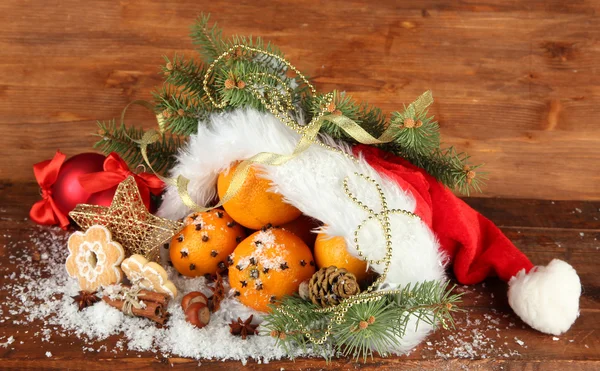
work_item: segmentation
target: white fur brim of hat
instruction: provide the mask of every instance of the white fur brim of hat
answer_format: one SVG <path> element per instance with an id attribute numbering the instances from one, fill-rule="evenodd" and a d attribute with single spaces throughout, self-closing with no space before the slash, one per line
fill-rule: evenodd
<path id="1" fill-rule="evenodd" d="M 381 210 L 381 201 L 372 183 L 355 176 L 355 172 L 367 175 L 376 180 L 381 186 L 390 209 L 400 209 L 413 212 L 415 208 L 414 198 L 402 190 L 392 181 L 381 176 L 362 159 L 354 161 L 341 153 L 327 149 L 319 145 L 313 145 L 302 154 L 280 166 L 266 166 L 264 176 L 272 181 L 272 190 L 282 194 L 287 202 L 295 206 L 305 214 L 320 220 L 327 226 L 324 231 L 330 235 L 344 237 L 352 254 L 358 257 L 353 240 L 355 228 L 370 215 L 350 199 L 344 192 L 343 181 L 348 176 L 350 189 L 356 197 L 376 212 Z M 193 200 L 200 205 L 207 205 L 216 197 L 215 190 L 216 181 L 219 173 L 229 168 L 233 162 L 249 158 L 261 152 L 291 154 L 299 139 L 299 134 L 287 127 L 272 115 L 252 110 L 237 110 L 232 112 L 210 116 L 209 122 L 200 122 L 197 134 L 191 136 L 188 143 L 177 156 L 177 163 L 171 171 L 171 176 L 182 175 L 190 180 L 188 191 Z M 389 271 L 385 281 L 387 289 L 418 282 L 434 280 L 445 280 L 444 257 L 440 252 L 437 240 L 429 227 L 418 218 L 397 214 L 391 215 L 393 254 Z M 384 236 L 380 224 L 373 220 L 361 229 L 359 244 L 365 257 L 374 260 L 383 258 L 386 252 Z M 157 215 L 172 219 L 179 219 L 191 212 L 181 201 L 176 188 L 168 187 Z M 433 327 L 421 322 L 418 327 L 410 325 L 401 341 L 402 347 L 389 352 L 403 353 L 418 345 Z M 383 273 L 384 265 L 371 266 L 377 273 Z"/>
<path id="2" fill-rule="evenodd" d="M 389 208 L 414 212 L 416 205 L 412 195 L 404 191 L 391 180 L 381 176 L 362 157 L 354 161 L 342 153 L 350 150 L 342 145 L 337 147 L 342 151 L 333 151 L 316 144 L 281 166 L 266 166 L 263 176 L 271 181 L 273 190 L 283 195 L 286 201 L 299 209 L 305 214 L 322 221 L 326 226 L 322 231 L 332 236 L 343 236 L 351 253 L 358 256 L 354 240 L 354 230 L 370 215 L 347 196 L 343 188 L 343 179 L 348 178 L 350 190 L 356 197 L 375 212 L 381 211 L 381 201 L 373 184 L 355 175 L 357 173 L 369 176 L 380 184 Z M 192 199 L 199 205 L 209 205 L 216 197 L 216 182 L 219 173 L 229 168 L 233 162 L 249 158 L 261 152 L 270 152 L 285 155 L 292 154 L 300 136 L 270 114 L 248 109 L 212 115 L 208 121 L 199 123 L 198 134 L 191 136 L 188 143 L 178 154 L 177 161 L 170 175 L 175 177 L 181 175 L 190 180 L 188 191 Z M 523 321 L 539 331 L 557 335 L 568 330 L 579 314 L 580 281 L 574 269 L 566 262 L 554 260 L 546 267 L 537 267 L 526 274 L 523 270 L 509 281 L 509 304 Z M 420 219 L 401 214 L 390 215 L 393 254 L 384 287 L 393 288 L 430 280 L 445 280 L 444 256 L 432 231 Z M 372 220 L 361 229 L 358 242 L 365 257 L 371 260 L 382 259 L 386 252 L 384 234 L 378 222 Z M 179 219 L 191 212 L 182 202 L 175 187 L 168 187 L 157 215 L 172 219 Z M 416 319 L 412 318 L 398 348 L 388 350 L 394 353 L 404 353 L 420 343 L 432 329 L 431 325 L 422 322 L 416 328 Z M 379 274 L 385 269 L 381 263 L 370 266 Z M 330 145 L 335 142 L 326 140 Z"/>

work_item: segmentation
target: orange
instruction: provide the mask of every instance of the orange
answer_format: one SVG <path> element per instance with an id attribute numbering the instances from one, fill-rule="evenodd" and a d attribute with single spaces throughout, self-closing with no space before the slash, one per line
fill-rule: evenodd
<path id="1" fill-rule="evenodd" d="M 209 274 L 211 275 L 227 269 L 227 257 L 246 236 L 244 229 L 222 210 L 216 209 L 208 212 L 190 214 L 184 220 L 185 227 L 182 231 L 174 236 L 170 245 L 170 258 L 175 269 L 180 273 L 186 276 L 195 277 Z"/>
<path id="2" fill-rule="evenodd" d="M 311 231 L 317 228 L 321 225 L 319 221 L 304 214 L 290 222 L 280 225 L 280 227 L 293 233 L 299 237 L 310 247 L 314 245 L 317 234 Z"/>
<path id="3" fill-rule="evenodd" d="M 319 233 L 316 239 L 314 250 L 315 259 L 318 267 L 320 268 L 334 266 L 345 269 L 356 276 L 358 281 L 365 279 L 369 276 L 367 269 L 367 263 L 363 260 L 355 257 L 348 252 L 346 243 L 343 237 L 337 236 L 331 237 L 322 233 Z"/>
<path id="4" fill-rule="evenodd" d="M 268 305 L 287 295 L 291 295 L 298 291 L 299 285 L 304 281 L 309 279 L 315 273 L 315 264 L 309 248 L 301 239 L 292 233 L 277 227 L 256 232 L 248 237 L 238 245 L 231 257 L 233 262 L 229 270 L 229 283 L 234 290 L 234 294 L 243 304 L 256 310 L 265 312 L 269 310 Z"/>
<path id="5" fill-rule="evenodd" d="M 300 216 L 301 212 L 293 206 L 284 202 L 283 197 L 279 194 L 268 191 L 271 187 L 271 181 L 260 177 L 260 172 L 253 165 L 250 169 L 244 183 L 238 193 L 230 200 L 223 205 L 224 208 L 232 218 L 242 225 L 248 228 L 257 230 L 268 224 L 275 225 L 279 225 L 284 224 L 293 220 Z M 228 171 L 220 173 L 218 179 L 217 186 L 219 198 L 223 197 L 229 186 L 238 164 L 236 163 Z"/>

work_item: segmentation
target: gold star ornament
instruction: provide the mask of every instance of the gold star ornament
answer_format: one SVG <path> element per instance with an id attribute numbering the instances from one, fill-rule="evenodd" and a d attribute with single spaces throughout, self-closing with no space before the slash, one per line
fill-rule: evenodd
<path id="1" fill-rule="evenodd" d="M 145 207 L 133 176 L 128 176 L 117 188 L 110 207 L 84 204 L 79 204 L 68 214 L 84 231 L 93 225 L 103 225 L 112 233 L 113 239 L 121 243 L 127 251 L 127 255 L 138 254 L 144 255 L 148 260 L 153 261 L 158 255 L 159 247 L 170 239 L 183 228 L 183 223 L 162 218 L 152 215 Z"/>

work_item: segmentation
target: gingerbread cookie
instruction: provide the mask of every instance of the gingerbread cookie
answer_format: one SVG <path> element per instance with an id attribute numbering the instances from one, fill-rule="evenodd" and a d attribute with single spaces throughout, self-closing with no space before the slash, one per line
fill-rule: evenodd
<path id="1" fill-rule="evenodd" d="M 166 272 L 162 266 L 155 262 L 149 262 L 143 255 L 135 254 L 122 261 L 121 268 L 131 283 L 147 290 L 153 291 L 175 297 L 177 293 L 177 289 L 173 283 L 169 280 Z"/>
<path id="2" fill-rule="evenodd" d="M 112 240 L 111 232 L 105 227 L 98 225 L 92 225 L 85 233 L 81 232 L 75 232 L 69 237 L 68 244 L 69 254 L 66 261 L 66 269 L 70 277 L 78 279 L 80 288 L 85 291 L 95 291 L 100 287 L 119 283 L 123 278 L 123 273 L 119 267 L 125 256 L 124 248 L 117 242 Z"/>

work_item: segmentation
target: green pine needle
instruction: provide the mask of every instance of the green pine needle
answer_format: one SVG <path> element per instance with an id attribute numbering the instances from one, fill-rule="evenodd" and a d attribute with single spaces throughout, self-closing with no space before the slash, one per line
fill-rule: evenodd
<path id="1" fill-rule="evenodd" d="M 162 114 L 165 121 L 165 129 L 175 135 L 188 136 L 197 132 L 199 121 L 206 119 L 212 110 L 212 106 L 207 101 L 205 96 L 200 96 L 196 94 L 190 94 L 175 87 L 169 85 L 165 85 L 158 91 L 153 93 L 155 105 L 155 111 Z"/>
<path id="2" fill-rule="evenodd" d="M 205 63 L 210 63 L 214 60 L 221 54 L 228 49 L 227 44 L 222 39 L 222 32 L 220 28 L 218 28 L 216 23 L 209 27 L 210 15 L 206 15 L 202 14 L 194 24 L 191 29 L 191 37 L 193 42 L 198 48 L 198 50 Z"/>
<path id="3" fill-rule="evenodd" d="M 453 287 L 449 289 L 447 282 L 427 281 L 404 287 L 399 295 L 387 295 L 374 301 L 354 304 L 348 311 L 340 325 L 332 322 L 334 313 L 319 313 L 314 311 L 320 307 L 298 297 L 286 297 L 278 304 L 283 311 L 277 309 L 276 305 L 271 306 L 272 310 L 266 317 L 261 327 L 265 328 L 271 336 L 277 337 L 277 344 L 283 347 L 292 359 L 296 349 L 313 349 L 329 359 L 336 354 L 364 360 L 377 354 L 384 356 L 399 345 L 398 338 L 405 334 L 411 318 L 416 319 L 416 327 L 421 322 L 435 326 L 440 323 L 445 327 L 453 327 L 452 312 L 457 311 L 456 305 L 460 300 L 460 295 L 452 293 Z M 323 345 L 312 344 L 302 330 L 307 330 L 314 338 L 319 339 L 325 332 L 329 323 L 333 325 L 331 335 Z"/>
<path id="4" fill-rule="evenodd" d="M 98 122 L 99 132 L 97 135 L 101 138 L 94 146 L 106 154 L 115 152 L 126 161 L 131 169 L 135 169 L 139 164 L 145 164 L 139 147 L 133 140 L 140 140 L 144 133 L 143 129 L 138 129 L 134 127 L 126 127 L 123 125 L 117 125 L 114 120 L 107 122 Z M 181 138 L 163 134 L 161 140 L 148 146 L 148 155 L 150 163 L 157 172 L 167 170 L 173 166 L 175 161 L 175 156 L 182 143 Z"/>

